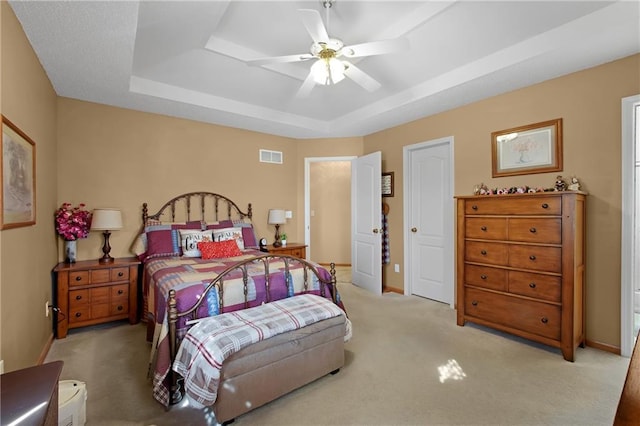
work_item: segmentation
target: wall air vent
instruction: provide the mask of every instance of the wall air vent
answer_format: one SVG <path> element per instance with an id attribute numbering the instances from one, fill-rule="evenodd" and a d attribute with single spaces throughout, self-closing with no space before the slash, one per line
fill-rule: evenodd
<path id="1" fill-rule="evenodd" d="M 260 157 L 260 162 L 270 163 L 275 164 L 283 164 L 283 153 L 278 151 L 260 149 L 259 153 Z"/>

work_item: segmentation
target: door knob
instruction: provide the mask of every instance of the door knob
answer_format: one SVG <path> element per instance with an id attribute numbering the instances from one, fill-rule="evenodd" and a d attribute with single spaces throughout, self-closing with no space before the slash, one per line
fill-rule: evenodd
<path id="1" fill-rule="evenodd" d="M 379 231 L 379 230 L 374 228 L 373 231 L 373 233 L 377 234 Z"/>
<path id="2" fill-rule="evenodd" d="M 412 227 L 411 230 L 411 232 L 415 233 L 417 232 L 417 228 L 416 227 Z"/>

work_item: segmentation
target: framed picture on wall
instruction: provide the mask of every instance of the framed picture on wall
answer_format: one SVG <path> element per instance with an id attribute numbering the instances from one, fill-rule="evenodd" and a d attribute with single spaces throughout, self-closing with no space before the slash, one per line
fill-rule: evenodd
<path id="1" fill-rule="evenodd" d="M 382 173 L 381 190 L 383 197 L 394 197 L 394 184 L 393 180 L 394 176 L 394 172 L 389 172 L 385 173 Z"/>
<path id="2" fill-rule="evenodd" d="M 2 115 L 2 151 L 2 166 L 1 229 L 6 229 L 32 225 L 36 224 L 35 209 L 36 172 L 35 163 L 35 142 L 31 139 L 7 118 Z"/>
<path id="3" fill-rule="evenodd" d="M 562 171 L 563 167 L 562 128 L 562 118 L 499 131 L 492 133 L 492 177 L 497 177 L 552 172 Z"/>

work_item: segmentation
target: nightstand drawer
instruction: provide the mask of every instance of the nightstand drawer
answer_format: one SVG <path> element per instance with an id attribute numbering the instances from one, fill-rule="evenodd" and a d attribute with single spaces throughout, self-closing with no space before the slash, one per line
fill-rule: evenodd
<path id="1" fill-rule="evenodd" d="M 91 309 L 90 305 L 86 305 L 86 306 L 70 308 L 69 313 L 69 323 L 74 323 L 87 321 L 91 319 L 90 311 Z"/>
<path id="2" fill-rule="evenodd" d="M 125 300 L 124 300 L 119 303 L 115 303 L 111 305 L 110 310 L 110 315 L 116 315 L 127 314 L 128 312 L 128 305 Z"/>
<path id="3" fill-rule="evenodd" d="M 91 273 L 91 284 L 107 283 L 107 282 L 111 281 L 110 274 L 110 270 L 108 269 L 100 269 L 96 270 L 92 270 Z"/>
<path id="4" fill-rule="evenodd" d="M 109 287 L 111 294 L 111 296 L 112 300 L 122 298 L 127 299 L 128 297 L 128 285 L 126 284 L 123 284 L 119 285 L 114 285 L 110 287 Z"/>
<path id="5" fill-rule="evenodd" d="M 88 270 L 84 270 L 82 271 L 73 271 L 69 273 L 69 286 L 81 286 L 90 284 L 90 275 Z"/>
<path id="6" fill-rule="evenodd" d="M 81 290 L 77 290 L 69 291 L 69 303 L 70 309 L 80 308 L 82 305 L 88 305 L 91 301 L 88 288 Z"/>
<path id="7" fill-rule="evenodd" d="M 111 269 L 111 281 L 117 281 L 128 280 L 129 276 L 129 272 L 128 268 L 124 267 L 125 268 L 115 268 Z"/>

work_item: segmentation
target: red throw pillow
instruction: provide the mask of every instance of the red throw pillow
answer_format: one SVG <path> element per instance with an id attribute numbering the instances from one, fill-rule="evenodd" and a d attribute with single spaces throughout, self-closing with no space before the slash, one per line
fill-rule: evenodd
<path id="1" fill-rule="evenodd" d="M 230 257 L 238 256 L 243 255 L 237 244 L 234 240 L 225 240 L 227 241 L 213 242 L 198 242 L 198 248 L 200 251 L 203 259 L 223 258 Z"/>

